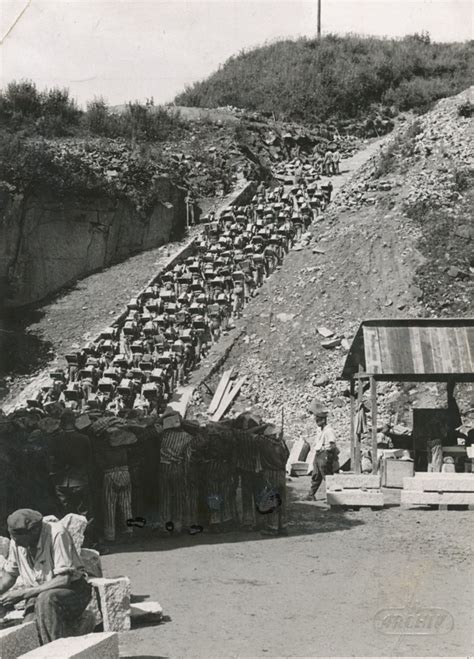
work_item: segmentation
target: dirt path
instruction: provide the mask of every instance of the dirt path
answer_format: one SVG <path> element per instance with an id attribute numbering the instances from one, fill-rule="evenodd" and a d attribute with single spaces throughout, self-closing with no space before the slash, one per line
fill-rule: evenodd
<path id="1" fill-rule="evenodd" d="M 382 511 L 330 512 L 322 502 L 304 503 L 295 500 L 308 488 L 308 478 L 300 478 L 289 483 L 291 497 L 289 537 L 265 540 L 257 533 L 244 533 L 144 540 L 131 547 L 121 547 L 116 554 L 102 557 L 108 575 L 126 574 L 131 578 L 133 594 L 159 601 L 170 620 L 156 627 L 145 627 L 120 635 L 121 657 L 308 656 L 455 656 L 472 654 L 472 555 L 471 551 L 472 513 L 386 509 Z M 386 630 L 377 629 L 377 621 L 387 609 L 402 609 L 408 616 L 413 608 L 435 609 L 444 617 L 438 632 L 433 628 L 424 635 L 397 633 L 388 620 Z"/>

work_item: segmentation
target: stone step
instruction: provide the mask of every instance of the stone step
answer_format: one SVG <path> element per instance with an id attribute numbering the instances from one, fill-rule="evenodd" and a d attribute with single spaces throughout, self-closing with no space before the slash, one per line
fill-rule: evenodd
<path id="1" fill-rule="evenodd" d="M 22 659 L 118 659 L 119 655 L 119 649 L 118 634 L 114 632 L 104 632 L 102 633 L 95 633 L 82 636 L 64 638 L 54 641 L 22 655 L 20 655 Z"/>

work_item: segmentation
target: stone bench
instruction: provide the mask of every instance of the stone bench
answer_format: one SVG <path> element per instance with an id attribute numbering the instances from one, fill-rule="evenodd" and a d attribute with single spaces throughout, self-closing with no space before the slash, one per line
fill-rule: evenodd
<path id="1" fill-rule="evenodd" d="M 21 655 L 14 655 L 26 659 L 118 659 L 119 655 L 119 651 L 118 634 L 110 632 L 89 634 L 82 636 L 64 638 L 52 642 Z"/>

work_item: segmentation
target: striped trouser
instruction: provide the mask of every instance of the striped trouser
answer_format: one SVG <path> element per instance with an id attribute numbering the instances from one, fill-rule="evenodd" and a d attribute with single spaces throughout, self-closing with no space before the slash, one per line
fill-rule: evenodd
<path id="1" fill-rule="evenodd" d="M 207 463 L 207 500 L 209 512 L 209 521 L 211 525 L 216 524 L 224 523 L 237 520 L 236 495 L 236 485 L 232 474 L 227 464 L 219 460 L 212 460 Z"/>
<path id="2" fill-rule="evenodd" d="M 164 526 L 168 522 L 172 522 L 177 531 L 181 530 L 185 513 L 185 483 L 184 464 L 176 463 L 160 463 L 159 479 L 158 484 L 158 494 L 159 498 L 158 502 L 160 523 Z"/>
<path id="3" fill-rule="evenodd" d="M 263 474 L 263 481 L 266 486 L 275 490 L 279 495 L 281 499 L 281 506 L 277 507 L 274 512 L 268 514 L 262 515 L 262 521 L 264 526 L 272 530 L 277 530 L 281 527 L 282 529 L 286 528 L 287 522 L 287 518 L 286 507 L 287 503 L 286 484 L 286 475 L 284 467 L 282 470 L 274 470 L 264 469 Z"/>
<path id="4" fill-rule="evenodd" d="M 132 533 L 132 527 L 127 527 L 126 523 L 128 519 L 132 519 L 131 490 L 131 482 L 129 470 L 127 466 L 121 466 L 108 469 L 104 472 L 103 487 L 104 532 L 104 536 L 107 541 L 114 541 L 116 532 L 115 524 L 117 508 L 120 516 L 120 521 L 124 532 L 128 533 Z"/>

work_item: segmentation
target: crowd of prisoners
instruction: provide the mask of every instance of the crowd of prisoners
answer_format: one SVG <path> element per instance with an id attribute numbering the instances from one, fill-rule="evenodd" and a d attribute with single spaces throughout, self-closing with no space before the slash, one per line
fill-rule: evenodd
<path id="1" fill-rule="evenodd" d="M 127 313 L 117 325 L 104 329 L 96 340 L 87 344 L 79 351 L 66 355 L 67 368 L 50 372 L 50 381 L 30 404 L 47 410 L 48 404 L 60 402 L 67 408 L 77 411 L 108 411 L 120 416 L 130 410 L 143 410 L 143 414 L 162 413 L 178 385 L 184 385 L 190 373 L 200 362 L 222 333 L 229 330 L 255 292 L 282 262 L 284 257 L 309 226 L 324 210 L 331 198 L 332 186 L 330 181 L 322 185 L 317 169 L 313 166 L 296 161 L 281 172 L 280 185 L 268 187 L 260 183 L 251 202 L 244 206 L 228 206 L 217 216 L 212 212 L 203 219 L 204 224 L 192 255 L 165 270 L 139 295 L 127 303 Z"/>

